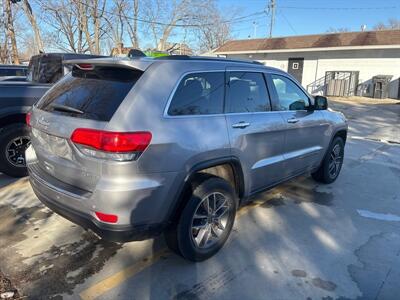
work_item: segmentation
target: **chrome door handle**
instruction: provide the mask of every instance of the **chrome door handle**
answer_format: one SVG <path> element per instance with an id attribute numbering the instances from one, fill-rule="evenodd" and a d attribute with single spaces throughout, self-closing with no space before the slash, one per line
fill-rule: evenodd
<path id="1" fill-rule="evenodd" d="M 245 128 L 251 125 L 249 124 L 251 123 L 245 122 L 238 122 L 240 123 L 233 124 L 232 127 L 235 128 Z"/>
<path id="2" fill-rule="evenodd" d="M 299 122 L 299 119 L 295 118 L 291 118 L 286 121 L 289 123 L 295 123 Z"/>

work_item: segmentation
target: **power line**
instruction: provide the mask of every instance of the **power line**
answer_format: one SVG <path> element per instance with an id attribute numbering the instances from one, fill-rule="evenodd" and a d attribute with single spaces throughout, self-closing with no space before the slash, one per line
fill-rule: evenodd
<path id="1" fill-rule="evenodd" d="M 232 29 L 231 32 L 237 32 L 247 30 L 253 29 L 254 31 L 254 26 L 253 22 L 251 26 L 250 26 L 239 28 L 241 27 L 235 28 L 237 29 Z M 261 16 L 263 17 L 259 17 L 251 19 L 251 21 L 255 22 L 259 20 L 265 20 L 265 16 Z M 258 28 L 261 27 L 268 27 L 268 24 L 263 23 L 261 24 L 260 25 L 258 21 L 257 24 Z"/>
<path id="2" fill-rule="evenodd" d="M 279 8 L 289 9 L 306 10 L 385 10 L 394 9 L 398 8 L 398 6 L 394 6 L 376 7 L 310 7 L 290 6 L 279 6 Z"/>
<path id="3" fill-rule="evenodd" d="M 278 10 L 278 11 L 283 18 L 289 26 L 293 32 L 297 35 L 298 34 L 294 27 L 293 27 L 289 21 L 286 17 L 282 10 Z"/>
<path id="4" fill-rule="evenodd" d="M 118 13 L 108 11 L 88 4 L 80 1 L 74 1 L 85 6 L 105 13 L 109 15 L 112 15 L 128 19 L 129 20 L 136 21 L 149 24 L 164 26 L 179 27 L 183 28 L 194 27 L 211 26 L 215 23 L 197 24 L 174 24 L 148 20 L 139 18 L 131 17 Z M 265 14 L 265 11 L 259 11 L 257 12 L 228 20 L 222 21 L 222 23 L 226 24 L 230 24 L 250 21 L 251 19 L 247 19 L 255 16 Z M 39 5 L 43 7 L 47 6 L 40 0 L 35 0 Z"/>

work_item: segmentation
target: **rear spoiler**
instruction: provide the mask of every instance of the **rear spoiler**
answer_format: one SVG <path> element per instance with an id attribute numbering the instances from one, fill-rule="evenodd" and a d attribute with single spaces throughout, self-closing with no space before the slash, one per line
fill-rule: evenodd
<path id="1" fill-rule="evenodd" d="M 149 58 L 129 59 L 125 59 L 108 57 L 106 58 L 83 59 L 79 59 L 67 60 L 63 61 L 63 65 L 77 65 L 78 69 L 80 65 L 86 66 L 80 69 L 85 69 L 90 70 L 90 66 L 94 67 L 95 66 L 102 66 L 117 67 L 133 69 L 139 70 L 143 72 L 155 61 Z"/>

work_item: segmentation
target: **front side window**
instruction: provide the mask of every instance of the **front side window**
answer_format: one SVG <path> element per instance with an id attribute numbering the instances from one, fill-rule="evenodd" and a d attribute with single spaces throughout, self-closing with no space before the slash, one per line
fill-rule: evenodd
<path id="1" fill-rule="evenodd" d="M 180 83 L 172 99 L 168 110 L 168 114 L 173 116 L 182 115 L 192 115 L 215 114 L 219 114 L 223 112 L 224 86 L 224 72 L 206 72 L 204 73 L 193 73 L 185 76 Z"/>
<path id="2" fill-rule="evenodd" d="M 264 78 L 262 73 L 248 72 L 230 72 L 228 78 L 227 108 L 227 112 L 231 113 L 254 112 L 263 112 L 271 110 L 269 97 Z"/>
<path id="3" fill-rule="evenodd" d="M 279 104 L 278 109 L 282 111 L 293 110 L 306 110 L 309 106 L 309 101 L 308 97 L 293 81 L 286 77 L 272 74 L 271 76 L 278 98 Z"/>

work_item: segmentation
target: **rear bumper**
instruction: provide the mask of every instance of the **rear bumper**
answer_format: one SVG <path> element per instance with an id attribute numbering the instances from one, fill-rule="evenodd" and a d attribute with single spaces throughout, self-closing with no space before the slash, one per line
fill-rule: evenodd
<path id="1" fill-rule="evenodd" d="M 173 183 L 177 182 L 175 174 L 165 174 L 161 173 L 144 175 L 139 175 L 133 178 L 123 175 L 110 184 L 100 180 L 95 190 L 87 191 L 61 181 L 46 172 L 40 167 L 32 146 L 26 151 L 27 165 L 31 186 L 39 200 L 52 210 L 67 219 L 85 228 L 90 229 L 106 240 L 122 242 L 126 241 L 141 240 L 153 237 L 161 233 L 168 224 L 168 211 L 173 205 L 175 198 L 175 188 Z M 114 214 L 118 216 L 118 222 L 114 224 L 102 222 L 95 215 L 95 211 Z M 124 185 L 118 185 L 121 180 Z"/>
<path id="2" fill-rule="evenodd" d="M 115 242 L 122 242 L 142 240 L 157 236 L 162 233 L 166 226 L 165 223 L 142 225 L 111 225 L 100 222 L 91 215 L 75 209 L 47 196 L 46 190 L 51 188 L 43 185 L 37 178 L 37 177 L 30 172 L 30 182 L 34 192 L 40 201 L 46 206 L 61 216 L 78 225 L 86 229 L 90 229 L 104 239 Z"/>

